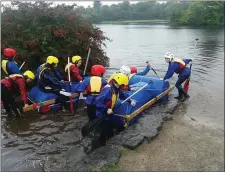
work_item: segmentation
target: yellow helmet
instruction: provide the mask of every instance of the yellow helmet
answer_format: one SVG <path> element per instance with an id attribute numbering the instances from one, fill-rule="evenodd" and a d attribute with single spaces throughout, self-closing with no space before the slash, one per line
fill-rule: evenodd
<path id="1" fill-rule="evenodd" d="M 23 75 L 26 76 L 31 79 L 34 80 L 35 76 L 34 73 L 29 70 L 28 70 L 26 71 L 25 71 Z"/>
<path id="2" fill-rule="evenodd" d="M 115 76 L 113 78 L 119 86 L 125 85 L 123 86 L 128 85 L 129 80 L 127 75 L 126 75 L 122 73 L 119 73 L 115 74 Z"/>
<path id="3" fill-rule="evenodd" d="M 74 64 L 78 62 L 80 60 L 82 60 L 81 56 L 73 56 L 72 59 L 72 63 L 74 63 Z"/>
<path id="4" fill-rule="evenodd" d="M 54 64 L 54 65 L 56 68 L 59 62 L 58 58 L 54 56 L 48 56 L 46 62 L 48 64 Z"/>

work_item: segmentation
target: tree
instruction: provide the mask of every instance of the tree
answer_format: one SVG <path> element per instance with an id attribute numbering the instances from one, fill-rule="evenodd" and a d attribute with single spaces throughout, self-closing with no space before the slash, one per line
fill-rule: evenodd
<path id="1" fill-rule="evenodd" d="M 101 46 L 105 46 L 104 41 L 109 39 L 103 35 L 103 32 L 98 28 L 91 25 L 77 14 L 75 3 L 71 6 L 63 5 L 52 6 L 52 3 L 48 3 L 41 1 L 32 3 L 20 2 L 12 2 L 12 6 L 8 7 L 4 7 L 1 20 L 2 24 L 2 53 L 4 48 L 9 47 L 15 48 L 18 54 L 16 59 L 20 64 L 25 60 L 27 61 L 24 69 L 32 69 L 34 72 L 38 66 L 45 61 L 46 57 L 50 55 L 53 55 L 59 58 L 59 68 L 64 71 L 64 68 L 67 63 L 67 56 L 79 55 L 83 57 L 84 63 L 90 46 L 91 44 L 91 56 L 88 67 L 88 71 L 90 69 L 91 65 L 96 64 L 108 65 L 109 60 Z M 94 39 L 92 42 L 90 38 Z"/>

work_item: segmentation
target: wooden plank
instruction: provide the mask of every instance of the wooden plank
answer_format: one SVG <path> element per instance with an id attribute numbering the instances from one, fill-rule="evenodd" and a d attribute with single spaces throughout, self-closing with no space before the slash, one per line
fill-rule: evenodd
<path id="1" fill-rule="evenodd" d="M 55 99 L 52 99 L 50 100 L 38 103 L 36 103 L 32 104 L 25 108 L 23 106 L 23 112 L 31 111 L 32 110 L 37 110 L 33 108 L 34 104 L 36 104 L 40 105 L 41 103 L 41 106 L 45 106 L 50 105 L 55 103 Z M 79 96 L 79 94 L 77 93 L 76 93 L 72 94 L 72 96 L 73 98 Z"/>

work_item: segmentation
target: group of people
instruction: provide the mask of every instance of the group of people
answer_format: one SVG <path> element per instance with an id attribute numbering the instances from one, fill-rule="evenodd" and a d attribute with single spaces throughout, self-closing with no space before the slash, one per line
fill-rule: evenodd
<path id="1" fill-rule="evenodd" d="M 21 108 L 16 103 L 14 98 L 19 92 L 24 102 L 24 107 L 28 106 L 27 91 L 26 85 L 31 82 L 35 82 L 44 92 L 51 92 L 57 95 L 56 101 L 62 104 L 62 110 L 66 110 L 66 102 L 70 95 L 63 88 L 64 81 L 68 79 L 67 71 L 70 70 L 70 74 L 71 82 L 79 82 L 79 86 L 77 88 L 77 92 L 86 92 L 86 98 L 87 112 L 89 120 L 90 121 L 104 114 L 108 114 L 103 123 L 102 124 L 102 131 L 100 135 L 100 142 L 104 145 L 107 138 L 113 135 L 113 129 L 109 114 L 112 114 L 118 98 L 125 99 L 126 97 L 123 92 L 127 90 L 135 90 L 129 87 L 129 79 L 134 75 L 146 75 L 151 70 L 151 66 L 148 62 L 144 71 L 138 73 L 136 66 L 121 66 L 119 71 L 111 75 L 107 82 L 103 77 L 105 70 L 104 66 L 100 65 L 93 65 L 91 69 L 91 76 L 84 80 L 83 76 L 80 74 L 79 69 L 82 63 L 82 58 L 79 56 L 73 56 L 71 59 L 72 63 L 67 64 L 65 67 L 65 78 L 58 72 L 57 68 L 59 61 L 57 57 L 53 56 L 48 56 L 45 63 L 39 66 L 35 74 L 29 70 L 28 70 L 21 74 L 17 64 L 14 60 L 17 52 L 12 48 L 6 48 L 3 53 L 5 58 L 2 62 L 2 69 L 8 76 L 1 81 L 2 90 L 1 91 L 2 95 L 1 99 L 5 109 L 9 117 L 12 117 L 12 111 L 19 117 L 21 113 L 17 110 Z M 192 59 L 187 59 L 183 60 L 179 58 L 174 58 L 174 55 L 170 53 L 166 53 L 165 58 L 166 62 L 169 63 L 168 70 L 163 80 L 167 80 L 173 76 L 174 72 L 180 75 L 176 84 L 179 94 L 176 98 L 185 100 L 189 98 L 189 96 L 183 89 L 181 84 L 187 79 L 189 78 L 191 72 L 187 65 Z M 134 100 L 129 100 L 129 101 L 133 107 L 137 104 Z"/>

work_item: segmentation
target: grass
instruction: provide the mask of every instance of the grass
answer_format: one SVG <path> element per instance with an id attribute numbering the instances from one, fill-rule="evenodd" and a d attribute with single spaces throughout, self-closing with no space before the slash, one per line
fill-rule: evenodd
<path id="1" fill-rule="evenodd" d="M 116 172 L 118 168 L 118 164 L 115 164 L 110 167 L 106 169 L 106 172 Z"/>
<path id="2" fill-rule="evenodd" d="M 157 23 L 161 22 L 166 23 L 169 21 L 165 20 L 122 20 L 120 21 L 104 21 L 100 23 L 103 24 L 124 24 L 139 23 Z"/>

